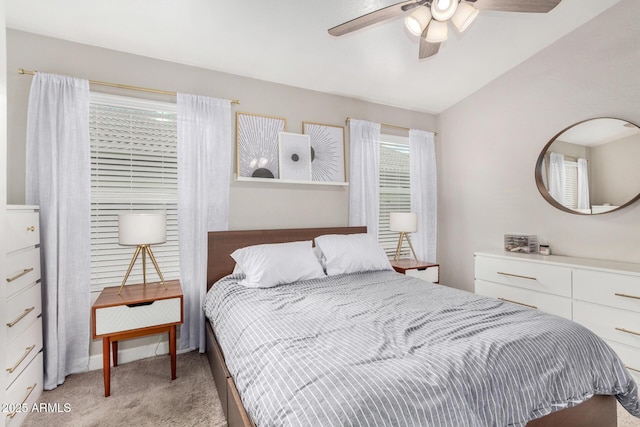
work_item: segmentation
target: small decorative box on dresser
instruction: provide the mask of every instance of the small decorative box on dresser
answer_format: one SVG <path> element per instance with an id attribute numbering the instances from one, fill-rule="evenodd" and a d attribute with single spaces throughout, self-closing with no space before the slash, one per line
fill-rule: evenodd
<path id="1" fill-rule="evenodd" d="M 561 256 L 546 256 L 500 252 L 475 253 L 475 292 L 484 295 L 538 309 L 570 319 L 590 329 L 602 338 L 616 351 L 636 380 L 640 381 L 640 264 L 618 262 Z"/>
<path id="2" fill-rule="evenodd" d="M 37 400 L 43 389 L 43 361 L 42 352 L 43 346 L 40 268 L 40 232 L 38 206 L 7 206 L 7 211 L 5 228 L 6 234 L 6 252 L 5 256 L 6 276 L 3 284 L 6 290 L 6 312 L 1 314 L 5 323 L 7 344 L 0 349 L 5 353 L 5 366 L 2 375 L 6 376 L 6 391 L 2 409 L 8 409 L 2 413 L 4 426 L 19 426 L 27 415 L 26 409 L 31 407 Z"/>
<path id="3" fill-rule="evenodd" d="M 391 264 L 395 271 L 406 275 L 416 277 L 429 282 L 435 283 L 439 283 L 439 264 L 429 263 L 421 261 L 417 261 L 412 259 L 400 259 L 396 260 L 392 260 Z"/>
<path id="4" fill-rule="evenodd" d="M 171 364 L 171 379 L 176 379 L 176 326 L 183 323 L 183 294 L 178 280 L 166 281 L 166 287 L 159 282 L 143 284 L 126 285 L 119 294 L 120 287 L 109 287 L 104 289 L 92 307 L 92 324 L 93 338 L 103 338 L 103 360 L 105 397 L 110 396 L 110 352 L 113 359 L 113 367 L 118 365 L 117 353 L 118 349 L 118 341 L 148 335 L 168 332 Z"/>

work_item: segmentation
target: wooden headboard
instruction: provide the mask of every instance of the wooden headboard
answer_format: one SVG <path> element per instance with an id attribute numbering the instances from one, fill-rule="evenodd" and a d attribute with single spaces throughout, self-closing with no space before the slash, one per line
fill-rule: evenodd
<path id="1" fill-rule="evenodd" d="M 208 233 L 207 290 L 218 280 L 232 272 L 236 263 L 229 255 L 237 249 L 251 245 L 309 240 L 325 234 L 341 234 L 366 233 L 366 227 L 330 227 L 325 228 L 281 229 L 259 230 L 221 231 Z"/>

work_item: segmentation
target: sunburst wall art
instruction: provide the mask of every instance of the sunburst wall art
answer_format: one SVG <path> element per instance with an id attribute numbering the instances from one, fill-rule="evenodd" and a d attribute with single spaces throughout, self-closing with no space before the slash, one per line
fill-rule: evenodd
<path id="1" fill-rule="evenodd" d="M 279 156 L 280 178 L 285 179 L 311 181 L 311 158 L 310 137 L 306 135 L 284 132 L 279 132 Z"/>
<path id="2" fill-rule="evenodd" d="M 286 119 L 277 117 L 237 112 L 236 116 L 237 164 L 238 175 L 242 177 L 267 178 L 279 178 L 278 133 L 286 130 Z"/>
<path id="3" fill-rule="evenodd" d="M 344 127 L 307 122 L 303 122 L 303 133 L 310 136 L 311 152 L 312 181 L 319 181 L 345 182 L 344 138 Z"/>

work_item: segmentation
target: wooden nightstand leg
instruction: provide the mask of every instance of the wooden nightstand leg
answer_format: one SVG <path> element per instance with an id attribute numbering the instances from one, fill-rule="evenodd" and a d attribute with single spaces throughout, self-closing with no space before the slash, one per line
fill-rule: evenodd
<path id="1" fill-rule="evenodd" d="M 104 383 L 105 397 L 110 396 L 110 341 L 109 337 L 103 337 L 103 365 Z"/>
<path id="2" fill-rule="evenodd" d="M 174 325 L 170 327 L 169 332 L 170 358 L 171 356 L 171 380 L 176 379 L 176 326 Z"/>
<path id="3" fill-rule="evenodd" d="M 112 351 L 113 365 L 114 367 L 118 366 L 118 341 L 112 341 L 111 345 L 112 347 Z"/>

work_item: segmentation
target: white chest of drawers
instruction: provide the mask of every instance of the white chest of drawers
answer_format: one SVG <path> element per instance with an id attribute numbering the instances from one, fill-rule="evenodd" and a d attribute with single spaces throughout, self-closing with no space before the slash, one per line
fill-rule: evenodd
<path id="1" fill-rule="evenodd" d="M 481 252 L 475 254 L 475 289 L 476 293 L 512 302 L 561 316 L 579 323 L 593 331 L 607 342 L 618 354 L 636 379 L 640 382 L 640 264 L 626 263 L 560 256 L 546 256 L 500 252 Z"/>
<path id="2" fill-rule="evenodd" d="M 37 400 L 43 389 L 43 370 L 42 351 L 43 347 L 41 289 L 40 276 L 39 221 L 38 206 L 7 206 L 6 224 L 4 229 L 7 239 L 5 259 L 6 276 L 1 285 L 5 287 L 6 309 L 2 316 L 6 335 L 6 343 L 0 350 L 5 352 L 5 364 L 0 375 L 5 375 L 5 402 L 10 410 L 2 414 L 3 418 L 1 425 L 14 427 L 19 426 L 27 415 L 24 409 L 32 406 Z"/>

